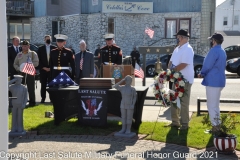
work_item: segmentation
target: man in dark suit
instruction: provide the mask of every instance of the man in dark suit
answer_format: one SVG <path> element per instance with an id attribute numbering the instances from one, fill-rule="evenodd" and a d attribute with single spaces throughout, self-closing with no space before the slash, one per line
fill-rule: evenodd
<path id="1" fill-rule="evenodd" d="M 140 61 L 140 54 L 136 49 L 136 48 L 135 46 L 133 51 L 132 51 L 130 55 L 131 55 L 132 63 L 133 68 L 135 68 L 135 63 L 138 63 L 139 65 Z"/>
<path id="2" fill-rule="evenodd" d="M 10 73 L 8 73 L 10 77 L 10 79 L 11 79 L 15 78 L 13 77 L 15 74 L 19 74 L 18 73 L 15 69 L 13 65 L 14 63 L 15 58 L 18 53 L 22 51 L 22 49 L 19 45 L 20 41 L 20 38 L 16 36 L 14 36 L 12 40 L 12 45 L 8 47 L 8 72 Z"/>
<path id="3" fill-rule="evenodd" d="M 50 69 L 49 64 L 50 52 L 51 50 L 56 48 L 56 46 L 52 45 L 51 44 L 51 36 L 49 35 L 45 35 L 44 39 L 45 43 L 46 44 L 40 47 L 39 48 L 37 53 L 39 58 L 39 66 L 38 66 L 40 71 L 40 75 L 41 91 L 41 103 L 43 103 L 45 102 L 46 94 L 46 87 L 47 83 L 49 83 L 51 79 L 50 76 Z M 51 98 L 50 99 L 51 101 Z"/>
<path id="4" fill-rule="evenodd" d="M 94 72 L 94 55 L 90 52 L 86 50 L 86 44 L 84 40 L 81 40 L 79 44 L 80 44 L 80 52 L 75 55 L 75 80 L 78 85 L 79 83 L 80 78 L 93 78 Z"/>

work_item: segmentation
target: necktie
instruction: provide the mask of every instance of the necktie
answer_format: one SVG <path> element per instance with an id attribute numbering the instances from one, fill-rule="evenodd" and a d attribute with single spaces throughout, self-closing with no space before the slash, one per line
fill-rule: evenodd
<path id="1" fill-rule="evenodd" d="M 17 46 L 16 49 L 16 53 L 19 53 L 19 50 Z"/>
<path id="2" fill-rule="evenodd" d="M 82 70 L 83 64 L 83 53 L 81 53 L 80 68 L 80 70 Z"/>

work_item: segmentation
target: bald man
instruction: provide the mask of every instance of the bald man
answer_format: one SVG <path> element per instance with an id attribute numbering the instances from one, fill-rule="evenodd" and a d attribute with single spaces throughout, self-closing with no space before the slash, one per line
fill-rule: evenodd
<path id="1" fill-rule="evenodd" d="M 75 80 L 78 85 L 79 83 L 80 78 L 93 78 L 94 72 L 94 55 L 90 52 L 86 50 L 86 42 L 83 40 L 81 40 L 79 44 L 80 52 L 75 55 Z"/>

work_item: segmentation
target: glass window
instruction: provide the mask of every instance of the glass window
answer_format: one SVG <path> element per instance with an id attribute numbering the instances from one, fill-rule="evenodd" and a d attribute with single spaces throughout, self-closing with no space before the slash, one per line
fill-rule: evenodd
<path id="1" fill-rule="evenodd" d="M 108 18 L 108 33 L 113 33 L 114 35 L 114 18 Z"/>
<path id="2" fill-rule="evenodd" d="M 166 38 L 174 38 L 173 34 L 174 35 L 175 34 L 177 30 L 175 29 L 177 28 L 176 24 L 176 20 L 167 20 L 166 25 Z"/>
<path id="3" fill-rule="evenodd" d="M 56 42 L 56 38 L 53 36 L 56 34 L 58 34 L 58 21 L 52 21 L 52 38 L 53 42 Z"/>
<path id="4" fill-rule="evenodd" d="M 30 38 L 30 24 L 24 24 L 24 39 L 25 39 L 29 40 Z"/>
<path id="5" fill-rule="evenodd" d="M 188 31 L 189 33 L 190 21 L 191 20 L 181 20 L 180 18 L 180 29 L 184 29 Z"/>
<path id="6" fill-rule="evenodd" d="M 227 25 L 228 21 L 228 19 L 229 18 L 225 17 L 224 16 L 223 25 Z"/>
<path id="7" fill-rule="evenodd" d="M 191 19 L 189 18 L 182 18 L 180 19 L 165 19 L 165 38 L 175 38 L 174 34 L 176 34 L 178 30 L 183 29 L 187 30 L 191 36 Z"/>
<path id="8" fill-rule="evenodd" d="M 236 15 L 234 17 L 234 25 L 238 25 L 239 23 L 239 17 L 240 16 Z"/>

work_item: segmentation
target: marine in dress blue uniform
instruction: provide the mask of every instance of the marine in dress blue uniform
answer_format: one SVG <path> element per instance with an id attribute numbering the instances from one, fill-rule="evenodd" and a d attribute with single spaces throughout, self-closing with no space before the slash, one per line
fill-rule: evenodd
<path id="1" fill-rule="evenodd" d="M 113 43 L 114 34 L 106 34 L 104 37 L 106 41 L 106 43 L 107 45 L 101 48 L 100 51 L 99 56 L 102 64 L 108 65 L 108 64 L 112 65 L 116 64 L 117 65 L 121 65 L 122 63 L 122 51 L 120 47 L 114 44 Z"/>
<path id="2" fill-rule="evenodd" d="M 72 79 L 74 79 L 75 71 L 75 65 L 74 56 L 71 50 L 67 48 L 64 47 L 65 44 L 68 37 L 65 35 L 61 34 L 57 34 L 53 36 L 56 38 L 57 44 L 57 48 L 50 51 L 50 58 L 49 62 L 51 73 L 51 78 L 54 79 L 60 73 L 63 71 Z"/>

